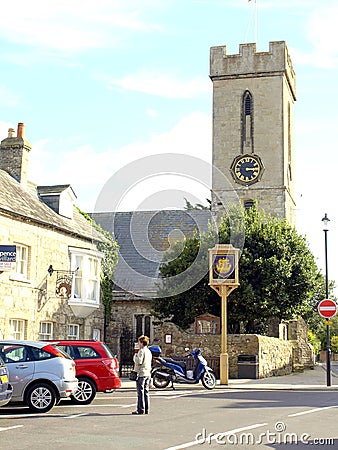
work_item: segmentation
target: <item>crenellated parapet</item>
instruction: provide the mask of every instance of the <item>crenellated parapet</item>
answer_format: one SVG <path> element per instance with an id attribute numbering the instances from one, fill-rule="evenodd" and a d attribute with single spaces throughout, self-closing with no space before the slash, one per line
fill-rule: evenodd
<path id="1" fill-rule="evenodd" d="M 256 43 L 240 44 L 239 49 L 239 54 L 227 55 L 226 46 L 221 46 L 211 47 L 210 52 L 210 77 L 212 80 L 234 78 L 277 76 L 285 75 L 294 99 L 296 99 L 296 77 L 288 51 L 287 44 L 283 41 L 275 41 L 269 43 L 269 52 L 256 52 Z"/>

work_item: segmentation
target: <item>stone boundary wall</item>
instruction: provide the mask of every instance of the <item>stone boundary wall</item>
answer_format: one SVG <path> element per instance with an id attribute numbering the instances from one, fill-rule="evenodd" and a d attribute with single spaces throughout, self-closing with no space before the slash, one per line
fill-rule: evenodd
<path id="1" fill-rule="evenodd" d="M 258 363 L 258 378 L 262 378 L 290 374 L 293 369 L 292 364 L 293 346 L 291 342 L 275 338 L 257 335 L 236 335 L 228 335 L 229 373 L 229 377 L 232 379 L 238 378 L 238 355 L 257 355 Z M 202 349 L 202 353 L 207 359 L 211 357 L 219 357 L 221 350 L 221 335 L 195 334 L 191 331 L 184 331 L 171 322 L 167 322 L 156 327 L 154 331 L 154 338 L 152 344 L 161 346 L 163 356 L 186 356 L 185 348 L 193 348 L 198 347 Z M 165 344 L 165 334 L 171 334 L 172 340 L 172 344 Z"/>
<path id="2" fill-rule="evenodd" d="M 319 357 L 319 361 L 323 363 L 326 363 L 327 355 L 327 351 L 325 350 L 321 351 L 320 352 Z M 330 355 L 330 361 L 337 362 L 338 362 L 338 353 L 331 352 Z"/>

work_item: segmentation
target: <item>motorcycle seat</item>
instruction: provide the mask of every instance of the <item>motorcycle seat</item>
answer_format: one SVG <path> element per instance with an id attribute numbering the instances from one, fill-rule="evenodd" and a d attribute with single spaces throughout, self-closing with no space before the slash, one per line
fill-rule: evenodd
<path id="1" fill-rule="evenodd" d="M 178 361 L 168 357 L 166 357 L 165 360 L 170 363 L 178 365 L 184 369 L 186 368 L 186 363 L 183 361 Z"/>

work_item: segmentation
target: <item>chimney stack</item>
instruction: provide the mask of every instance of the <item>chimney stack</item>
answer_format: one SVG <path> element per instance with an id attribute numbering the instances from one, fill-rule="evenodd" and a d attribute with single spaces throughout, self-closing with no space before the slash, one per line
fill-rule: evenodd
<path id="1" fill-rule="evenodd" d="M 8 133 L 8 137 L 1 141 L 0 152 L 0 169 L 5 171 L 20 183 L 23 185 L 27 185 L 27 174 L 29 154 L 31 146 L 24 136 L 24 123 L 18 123 L 17 132 L 17 136 L 15 136 L 15 131 L 13 128 L 9 128 Z"/>
<path id="2" fill-rule="evenodd" d="M 18 123 L 17 132 L 17 137 L 20 138 L 24 139 L 25 130 L 25 126 L 24 123 Z"/>
<path id="3" fill-rule="evenodd" d="M 8 138 L 16 137 L 15 136 L 15 129 L 13 128 L 9 128 L 8 131 Z"/>

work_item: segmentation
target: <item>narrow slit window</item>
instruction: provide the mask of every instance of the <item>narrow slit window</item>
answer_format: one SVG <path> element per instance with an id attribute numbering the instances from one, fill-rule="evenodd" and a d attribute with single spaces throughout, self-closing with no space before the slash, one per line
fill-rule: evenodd
<path id="1" fill-rule="evenodd" d="M 247 90 L 243 93 L 242 102 L 242 153 L 254 153 L 253 142 L 253 102 L 251 93 Z"/>

